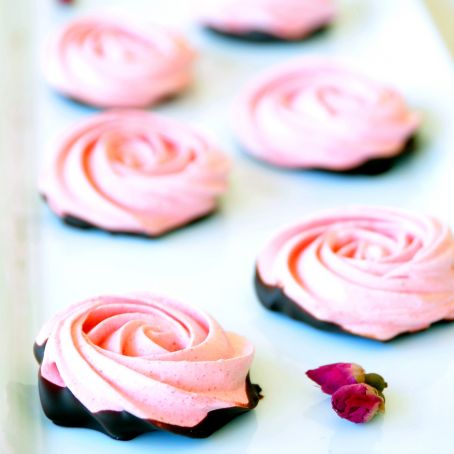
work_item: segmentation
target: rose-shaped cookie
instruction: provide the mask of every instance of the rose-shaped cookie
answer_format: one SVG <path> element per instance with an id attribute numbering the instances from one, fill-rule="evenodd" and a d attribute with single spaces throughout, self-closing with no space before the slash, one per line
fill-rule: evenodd
<path id="1" fill-rule="evenodd" d="M 260 388 L 250 383 L 248 374 L 254 351 L 253 347 L 244 337 L 224 331 L 216 321 L 205 313 L 169 299 L 147 294 L 134 296 L 105 296 L 78 303 L 59 313 L 44 326 L 38 336 L 34 348 L 35 356 L 41 365 L 39 375 L 40 396 L 44 411 L 49 418 L 59 425 L 88 427 L 102 431 L 117 439 L 130 439 L 142 433 L 160 429 L 195 437 L 206 437 L 237 415 L 255 407 L 260 397 Z"/>
<path id="2" fill-rule="evenodd" d="M 259 40 L 277 39 L 284 40 L 299 40 L 304 38 L 328 24 L 335 18 L 336 10 L 333 0 L 207 0 L 203 3 L 200 20 L 203 24 L 213 30 L 225 34 L 246 39 Z"/>
<path id="3" fill-rule="evenodd" d="M 179 92 L 188 86 L 192 77 L 192 65 L 195 54 L 183 37 L 160 26 L 140 25 L 111 17 L 98 16 L 77 19 L 64 26 L 50 41 L 47 51 L 44 66 L 45 76 L 51 86 L 63 94 L 78 101 L 102 108 L 113 107 L 145 107 Z"/>
<path id="4" fill-rule="evenodd" d="M 143 111 L 116 111 L 103 113 L 82 121 L 63 137 L 40 179 L 40 191 L 53 211 L 69 223 L 84 227 L 92 226 L 112 232 L 124 232 L 156 236 L 205 216 L 215 209 L 217 198 L 226 190 L 229 167 L 229 160 L 200 135 L 177 121 Z"/>
<path id="5" fill-rule="evenodd" d="M 248 152 L 260 159 L 277 166 L 291 168 L 317 168 L 335 171 L 349 171 L 363 165 L 372 160 L 392 158 L 403 152 L 420 123 L 419 115 L 408 109 L 402 96 L 396 91 L 355 72 L 338 63 L 316 58 L 305 58 L 277 67 L 249 84 L 239 98 L 235 111 L 234 124 L 238 139 Z"/>
<path id="6" fill-rule="evenodd" d="M 260 300 L 269 309 L 283 312 L 292 317 L 325 329 L 336 330 L 340 329 L 353 334 L 385 341 L 403 333 L 414 332 L 425 329 L 437 321 L 454 319 L 454 238 L 447 225 L 434 218 L 394 209 L 363 206 L 332 210 L 309 217 L 283 230 L 272 239 L 258 256 L 256 274 L 256 289 Z"/>

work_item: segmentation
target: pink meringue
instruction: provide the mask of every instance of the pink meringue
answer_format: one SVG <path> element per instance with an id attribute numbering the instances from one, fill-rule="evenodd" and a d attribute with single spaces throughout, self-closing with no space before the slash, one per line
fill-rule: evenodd
<path id="1" fill-rule="evenodd" d="M 254 156 L 277 166 L 293 168 L 322 168 L 340 171 L 353 169 L 372 159 L 393 157 L 402 152 L 408 141 L 420 124 L 420 116 L 408 109 L 402 96 L 394 90 L 354 72 L 335 62 L 313 58 L 305 58 L 278 67 L 251 82 L 239 98 L 234 119 L 235 130 L 242 145 Z"/>
<path id="2" fill-rule="evenodd" d="M 208 0 L 204 4 L 200 19 L 203 24 L 225 33 L 236 35 L 243 35 L 252 32 L 260 32 L 286 40 L 295 40 L 303 38 L 332 21 L 336 14 L 336 8 L 333 0 L 214 0 Z"/>
<path id="3" fill-rule="evenodd" d="M 142 233 L 151 236 L 157 236 L 209 214 L 216 208 L 217 197 L 226 191 L 230 160 L 204 138 L 178 121 L 143 111 L 111 111 L 94 116 L 79 123 L 62 138 L 40 180 L 40 191 L 53 211 L 62 218 L 72 217 L 102 229 L 114 232 Z"/>
<path id="4" fill-rule="evenodd" d="M 302 312 L 308 314 L 318 321 L 332 323 L 353 334 L 385 341 L 403 333 L 426 329 L 439 320 L 454 320 L 454 238 L 447 225 L 434 218 L 389 208 L 381 208 L 364 206 L 332 210 L 309 217 L 283 230 L 272 239 L 260 254 L 257 261 L 257 276 L 262 285 L 269 289 L 279 290 Z"/>
<path id="5" fill-rule="evenodd" d="M 160 26 L 147 26 L 135 24 L 111 17 L 93 16 L 74 20 L 61 29 L 51 41 L 47 51 L 44 70 L 49 84 L 58 91 L 67 96 L 79 101 L 102 108 L 117 107 L 146 107 L 162 99 L 178 93 L 190 84 L 192 77 L 192 65 L 195 54 L 184 38 L 179 35 Z"/>
<path id="6" fill-rule="evenodd" d="M 103 411 L 127 412 L 139 418 L 180 427 L 192 427 L 200 423 L 211 411 L 233 407 L 251 408 L 246 388 L 246 382 L 254 353 L 254 348 L 246 339 L 236 334 L 225 332 L 215 320 L 203 312 L 169 299 L 147 294 L 136 296 L 105 296 L 78 303 L 61 312 L 44 325 L 36 340 L 38 346 L 46 345 L 39 375 L 56 386 L 68 388 L 82 405 L 93 414 Z"/>

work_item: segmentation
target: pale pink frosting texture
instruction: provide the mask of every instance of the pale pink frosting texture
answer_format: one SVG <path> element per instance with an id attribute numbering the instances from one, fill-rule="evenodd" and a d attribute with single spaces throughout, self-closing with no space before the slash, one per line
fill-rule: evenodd
<path id="1" fill-rule="evenodd" d="M 50 85 L 63 94 L 82 102 L 102 108 L 111 107 L 145 107 L 185 89 L 191 83 L 194 52 L 182 36 L 158 25 L 140 25 L 111 17 L 93 16 L 74 20 L 63 27 L 49 43 L 44 64 L 45 75 Z"/>
<path id="2" fill-rule="evenodd" d="M 204 138 L 178 121 L 143 111 L 114 111 L 103 113 L 82 121 L 63 137 L 40 179 L 40 191 L 46 198 L 51 209 L 62 217 L 70 215 L 110 231 L 141 233 L 156 236 L 208 214 L 216 208 L 217 198 L 226 190 L 230 161 Z"/>
<path id="3" fill-rule="evenodd" d="M 126 411 L 140 418 L 186 427 L 193 427 L 202 421 L 210 411 L 234 406 L 247 407 L 246 379 L 254 354 L 253 346 L 244 338 L 236 334 L 225 332 L 215 320 L 203 312 L 169 299 L 148 294 L 135 296 L 104 296 L 76 304 L 58 314 L 43 327 L 35 342 L 41 346 L 47 342 L 40 372 L 42 377 L 60 387 L 67 387 L 82 404 L 92 413 L 105 410 Z"/>
<path id="4" fill-rule="evenodd" d="M 357 167 L 370 159 L 393 157 L 401 152 L 420 124 L 420 116 L 408 109 L 402 96 L 396 91 L 355 72 L 340 63 L 313 57 L 307 57 L 277 67 L 264 74 L 247 86 L 238 101 L 234 119 L 234 125 L 239 139 L 245 149 L 258 158 L 278 166 L 294 168 L 323 168 L 341 171 Z"/>
<path id="5" fill-rule="evenodd" d="M 336 14 L 336 8 L 333 0 L 206 0 L 200 15 L 201 22 L 206 25 L 231 34 L 244 34 L 250 32 L 262 32 L 287 40 L 301 39 L 317 29 L 331 22 Z"/>
<path id="6" fill-rule="evenodd" d="M 258 257 L 257 272 L 267 286 L 278 287 L 295 303 L 318 319 L 337 324 L 352 333 L 381 340 L 388 340 L 401 333 L 421 330 L 442 319 L 454 320 L 454 238 L 447 225 L 434 218 L 393 209 L 362 206 L 328 211 L 308 218 L 283 230 L 272 239 Z"/>

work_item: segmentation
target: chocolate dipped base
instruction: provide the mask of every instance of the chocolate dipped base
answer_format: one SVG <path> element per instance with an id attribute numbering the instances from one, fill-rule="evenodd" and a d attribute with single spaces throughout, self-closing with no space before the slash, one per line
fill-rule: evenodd
<path id="1" fill-rule="evenodd" d="M 418 140 L 417 136 L 413 136 L 408 141 L 400 153 L 390 158 L 377 158 L 369 160 L 358 166 L 350 169 L 342 170 L 336 170 L 318 167 L 304 167 L 286 168 L 283 170 L 304 171 L 308 171 L 332 174 L 360 176 L 375 176 L 383 174 L 391 170 L 413 156 L 416 152 L 418 148 Z M 245 153 L 254 159 L 263 162 L 262 160 L 244 150 Z M 277 166 L 266 162 L 264 163 L 275 168 Z"/>
<path id="2" fill-rule="evenodd" d="M 342 332 L 351 334 L 338 325 L 330 322 L 326 322 L 316 318 L 297 304 L 286 295 L 285 294 L 280 287 L 269 286 L 263 282 L 257 270 L 256 271 L 254 281 L 255 290 L 261 304 L 266 308 L 275 312 L 280 312 L 295 320 L 301 321 L 316 328 L 331 332 Z"/>
<path id="3" fill-rule="evenodd" d="M 351 169 L 343 170 L 335 170 L 320 168 L 311 168 L 310 170 L 321 172 L 363 176 L 373 176 L 383 174 L 389 171 L 393 168 L 412 156 L 416 151 L 418 147 L 418 141 L 417 136 L 412 136 L 407 142 L 400 153 L 390 158 L 379 158 L 371 159 L 358 166 Z"/>
<path id="4" fill-rule="evenodd" d="M 296 38 L 290 39 L 286 39 L 272 34 L 257 30 L 252 30 L 246 33 L 234 33 L 221 30 L 214 27 L 206 26 L 205 29 L 209 32 L 219 36 L 235 40 L 257 43 L 261 43 L 265 44 L 270 43 L 289 43 L 303 41 L 307 39 L 310 39 L 323 34 L 329 30 L 330 26 L 328 25 L 324 25 L 311 32 Z"/>
<path id="5" fill-rule="evenodd" d="M 116 108 L 112 106 L 102 106 L 91 103 L 62 92 L 55 90 L 55 94 L 62 99 L 74 104 L 80 107 L 87 107 L 92 109 L 96 111 Z M 146 105 L 139 107 L 134 105 L 122 107 L 122 109 L 147 109 L 152 107 L 156 105 L 163 105 L 177 101 L 179 97 L 183 96 L 183 93 L 179 92 L 167 94 L 159 98 Z M 66 3 L 74 3 L 76 0 L 66 0 Z M 59 0 L 64 4 L 65 0 Z"/>
<path id="6" fill-rule="evenodd" d="M 67 427 L 76 427 L 94 429 L 118 440 L 130 440 L 145 433 L 161 430 L 194 438 L 206 438 L 236 417 L 256 407 L 258 402 L 262 398 L 260 386 L 252 384 L 248 375 L 246 381 L 246 388 L 248 399 L 248 407 L 233 407 L 211 411 L 200 423 L 193 427 L 185 427 L 168 424 L 158 421 L 141 419 L 125 411 L 103 411 L 92 413 L 80 403 L 70 390 L 56 385 L 43 378 L 39 372 L 38 380 L 39 394 L 44 414 L 57 425 Z M 40 365 L 44 355 L 45 345 L 41 346 L 34 344 L 34 356 Z"/>
<path id="7" fill-rule="evenodd" d="M 116 230 L 110 230 L 93 224 L 80 218 L 68 214 L 63 216 L 57 215 L 65 225 L 82 230 L 95 230 L 100 231 L 114 235 L 128 236 L 133 237 L 151 239 L 155 239 L 160 238 L 179 230 L 199 223 L 212 216 L 218 211 L 216 210 L 189 221 L 186 223 L 157 235 L 152 235 L 145 233 Z M 43 200 L 47 205 L 47 196 L 41 195 Z"/>
<path id="8" fill-rule="evenodd" d="M 336 333 L 340 333 L 356 337 L 360 337 L 378 341 L 378 340 L 372 337 L 356 334 L 346 330 L 341 326 L 334 323 L 321 320 L 315 317 L 296 303 L 286 295 L 280 287 L 276 287 L 270 286 L 263 282 L 258 271 L 256 269 L 254 281 L 254 287 L 259 300 L 264 307 L 274 312 L 279 312 L 295 320 L 303 322 L 315 328 L 329 332 Z M 409 336 L 418 332 L 425 331 L 432 326 L 453 323 L 453 320 L 448 320 L 444 319 L 433 323 L 425 329 L 414 331 L 410 331 L 404 332 L 386 341 L 379 341 L 386 343 L 398 339 Z"/>

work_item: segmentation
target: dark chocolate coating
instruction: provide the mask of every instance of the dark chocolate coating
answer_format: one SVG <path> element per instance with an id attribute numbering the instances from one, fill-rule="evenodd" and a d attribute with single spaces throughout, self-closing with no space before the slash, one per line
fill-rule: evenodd
<path id="1" fill-rule="evenodd" d="M 61 217 L 63 223 L 71 227 L 83 230 L 96 230 L 105 232 L 114 235 L 129 236 L 141 238 L 152 239 L 160 238 L 168 235 L 185 227 L 189 227 L 198 223 L 214 215 L 218 211 L 214 209 L 214 211 L 190 221 L 186 223 L 165 232 L 159 235 L 150 235 L 145 233 L 125 231 L 116 231 L 105 229 L 80 218 L 67 214 Z M 43 201 L 47 203 L 47 198 L 44 194 L 40 194 Z"/>
<path id="2" fill-rule="evenodd" d="M 334 170 L 318 168 L 308 169 L 310 170 L 328 173 L 337 173 L 349 175 L 370 176 L 380 175 L 389 171 L 393 168 L 412 156 L 416 151 L 418 147 L 418 140 L 416 135 L 409 138 L 401 152 L 397 155 L 389 158 L 379 158 L 371 159 L 354 168 L 346 170 Z"/>
<path id="3" fill-rule="evenodd" d="M 316 318 L 297 304 L 286 295 L 280 287 L 275 287 L 269 286 L 263 282 L 257 270 L 256 270 L 254 282 L 255 291 L 262 305 L 268 309 L 275 312 L 280 312 L 296 320 L 301 321 L 316 328 L 331 332 L 346 332 L 340 326 L 333 323 L 323 321 Z"/>
<path id="4" fill-rule="evenodd" d="M 356 334 L 346 330 L 341 326 L 334 323 L 321 320 L 315 317 L 287 296 L 280 287 L 275 287 L 265 284 L 261 278 L 257 269 L 255 273 L 254 284 L 255 290 L 259 300 L 264 307 L 272 311 L 282 313 L 295 320 L 303 322 L 318 329 L 334 333 L 340 333 L 351 336 L 365 338 L 386 343 L 397 339 L 401 339 L 416 333 L 416 331 L 410 331 L 401 333 L 391 339 L 384 341 L 378 340 L 372 337 Z M 444 319 L 433 323 L 428 328 L 417 331 L 418 332 L 427 330 L 431 326 L 446 324 L 454 321 Z"/>
<path id="5" fill-rule="evenodd" d="M 329 28 L 329 25 L 323 25 L 312 31 L 294 39 L 287 39 L 259 30 L 252 30 L 246 33 L 234 33 L 221 30 L 214 27 L 206 26 L 205 29 L 211 33 L 220 36 L 235 40 L 256 43 L 261 43 L 265 44 L 270 43 L 285 43 L 302 41 L 308 39 L 324 34 Z"/>
<path id="6" fill-rule="evenodd" d="M 256 407 L 258 402 L 262 398 L 260 386 L 251 383 L 248 375 L 246 381 L 246 388 L 248 399 L 248 407 L 233 407 L 211 411 L 200 423 L 193 427 L 185 427 L 168 424 L 157 421 L 141 419 L 125 411 L 120 412 L 114 411 L 103 411 L 92 413 L 81 404 L 69 389 L 60 387 L 43 378 L 39 371 L 38 382 L 40 398 L 43 410 L 47 417 L 59 426 L 89 428 L 102 432 L 111 437 L 118 440 L 130 440 L 142 434 L 159 430 L 167 431 L 193 438 L 206 438 L 236 417 Z M 44 355 L 45 345 L 41 346 L 35 344 L 33 349 L 35 358 L 41 364 Z"/>
<path id="7" fill-rule="evenodd" d="M 416 135 L 409 138 L 402 151 L 398 155 L 388 158 L 377 158 L 369 160 L 358 166 L 350 169 L 342 170 L 336 170 L 325 168 L 312 168 L 304 167 L 287 169 L 285 170 L 302 171 L 308 171 L 332 174 L 359 176 L 375 176 L 383 174 L 391 170 L 413 156 L 417 152 L 418 146 L 418 138 Z M 276 166 L 252 155 L 253 158 L 275 168 Z"/>

